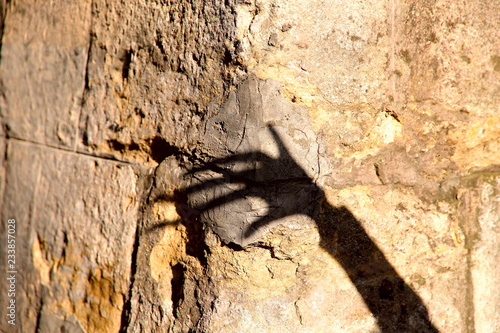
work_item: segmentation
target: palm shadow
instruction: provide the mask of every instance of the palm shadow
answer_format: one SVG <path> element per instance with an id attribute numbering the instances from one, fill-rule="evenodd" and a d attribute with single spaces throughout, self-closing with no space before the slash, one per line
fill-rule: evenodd
<path id="1" fill-rule="evenodd" d="M 439 332 L 430 321 L 428 311 L 420 297 L 406 284 L 367 233 L 361 224 L 346 207 L 334 207 L 325 200 L 323 191 L 291 157 L 278 134 L 273 127 L 268 127 L 279 149 L 279 157 L 275 158 L 260 152 L 245 153 L 214 160 L 204 165 L 191 169 L 188 174 L 193 175 L 208 171 L 214 172 L 217 176 L 185 188 L 180 192 L 185 198 L 226 184 L 238 184 L 237 189 L 224 195 L 186 206 L 181 204 L 178 209 L 182 217 L 191 220 L 196 216 L 247 197 L 257 197 L 265 201 L 269 208 L 265 214 L 254 221 L 243 231 L 243 237 L 249 238 L 278 219 L 297 214 L 309 216 L 316 222 L 320 236 L 320 244 L 343 268 L 375 318 L 382 332 Z M 273 168 L 284 171 L 293 176 L 289 178 L 262 180 L 257 176 L 261 168 Z M 251 163 L 253 167 L 237 171 L 228 166 L 238 163 L 247 163 L 256 160 L 260 163 Z"/>

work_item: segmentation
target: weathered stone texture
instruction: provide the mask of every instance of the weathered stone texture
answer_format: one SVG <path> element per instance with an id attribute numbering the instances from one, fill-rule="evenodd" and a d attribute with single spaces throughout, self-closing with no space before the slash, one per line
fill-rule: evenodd
<path id="1" fill-rule="evenodd" d="M 69 3 L 42 1 L 20 1 L 8 4 L 2 39 L 2 54 L 1 77 L 2 85 L 1 114 L 8 119 L 7 125 L 10 136 L 55 146 L 75 147 L 85 81 L 85 72 L 88 51 L 90 22 L 90 1 L 73 1 Z"/>
<path id="2" fill-rule="evenodd" d="M 20 279 L 17 284 L 18 322 L 21 331 L 34 331 L 37 325 L 55 325 L 62 318 L 74 317 L 74 322 L 78 323 L 87 331 L 102 331 L 113 332 L 119 330 L 122 311 L 130 283 L 131 260 L 136 228 L 139 199 L 136 171 L 131 166 L 109 161 L 94 159 L 50 148 L 33 146 L 29 143 L 11 140 L 7 148 L 6 183 L 2 213 L 2 219 L 16 218 L 16 264 Z M 3 328 L 7 329 L 6 323 L 2 321 Z"/>
<path id="3" fill-rule="evenodd" d="M 17 324 L 13 329 L 4 319 L 7 284 L 0 282 L 0 330 L 10 332 L 433 332 L 500 332 L 500 219 L 500 30 L 500 4 L 496 0 L 455 2 L 436 0 L 380 1 L 310 1 L 304 0 L 198 1 L 1 1 L 0 106 L 0 209 L 2 231 L 10 218 L 16 218 Z M 2 244 L 0 280 L 5 281 L 7 250 Z M 6 245 L 6 233 L 1 232 L 0 243 Z"/>
<path id="4" fill-rule="evenodd" d="M 86 75 L 87 88 L 80 123 L 82 149 L 108 152 L 115 155 L 128 157 L 146 162 L 155 158 L 160 162 L 166 153 L 157 151 L 167 149 L 169 144 L 182 149 L 198 140 L 196 129 L 209 103 L 221 103 L 228 85 L 229 60 L 225 60 L 226 43 L 233 38 L 234 20 L 230 4 L 222 1 L 209 2 L 201 1 L 170 1 L 166 3 L 139 0 L 122 2 L 96 1 L 92 3 L 92 24 L 89 60 Z M 154 145 L 155 139 L 169 143 L 159 147 Z"/>

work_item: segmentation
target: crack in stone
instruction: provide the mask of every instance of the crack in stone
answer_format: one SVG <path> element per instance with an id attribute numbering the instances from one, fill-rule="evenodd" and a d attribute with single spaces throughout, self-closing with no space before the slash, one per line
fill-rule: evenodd
<path id="1" fill-rule="evenodd" d="M 92 13 L 94 4 L 94 0 L 91 0 L 90 5 L 90 21 L 89 38 L 87 52 L 85 62 L 85 67 L 83 75 L 84 77 L 84 84 L 82 89 L 81 98 L 81 103 L 79 112 L 78 116 L 75 121 L 74 147 L 72 151 L 77 152 L 80 131 L 79 130 L 79 126 L 81 121 L 81 117 L 83 113 L 85 93 L 88 91 L 88 70 L 90 59 L 90 54 L 93 42 L 92 36 L 93 24 Z"/>
<path id="2" fill-rule="evenodd" d="M 136 276 L 138 271 L 140 240 L 143 229 L 142 221 L 144 220 L 144 213 L 154 186 L 154 182 L 152 177 L 148 177 L 147 183 L 139 187 L 143 190 L 138 195 L 141 199 L 135 232 L 131 258 L 130 273 L 130 280 L 124 305 L 122 311 L 120 321 L 120 327 L 119 332 L 122 333 L 127 332 L 129 327 L 137 320 L 137 315 L 133 313 L 134 307 L 133 303 L 134 293 L 134 288 L 136 281 Z"/>
<path id="3" fill-rule="evenodd" d="M 129 165 L 142 165 L 136 162 L 123 160 L 118 159 L 111 155 L 108 156 L 104 155 L 99 155 L 88 152 L 82 151 L 73 151 L 72 149 L 38 142 L 32 140 L 26 139 L 21 138 L 8 135 L 7 140 L 15 141 L 23 144 L 30 145 L 37 147 L 56 151 L 83 156 L 99 160 L 104 160 L 112 162 L 121 163 Z"/>

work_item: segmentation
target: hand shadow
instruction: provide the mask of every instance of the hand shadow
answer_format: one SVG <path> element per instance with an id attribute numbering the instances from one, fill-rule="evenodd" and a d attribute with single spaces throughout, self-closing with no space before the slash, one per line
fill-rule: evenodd
<path id="1" fill-rule="evenodd" d="M 280 137 L 273 127 L 268 127 L 279 149 L 279 156 L 274 158 L 260 152 L 245 153 L 214 160 L 208 164 L 191 170 L 190 174 L 195 175 L 201 172 L 212 171 L 220 176 L 187 188 L 183 191 L 187 196 L 199 193 L 218 186 L 230 184 L 239 184 L 238 189 L 189 208 L 191 213 L 200 214 L 247 197 L 257 197 L 265 201 L 269 207 L 266 213 L 248 226 L 243 232 L 243 237 L 251 237 L 260 230 L 267 227 L 276 220 L 296 214 L 307 215 L 316 221 L 321 239 L 320 244 L 329 254 L 339 262 L 362 297 L 365 303 L 376 319 L 382 332 L 438 332 L 429 319 L 428 312 L 420 297 L 405 283 L 366 232 L 360 223 L 346 207 L 334 207 L 325 200 L 323 192 L 289 154 Z M 280 170 L 293 177 L 277 179 L 258 179 L 264 168 L 271 170 Z M 253 164 L 254 167 L 236 171 L 228 166 L 236 163 Z"/>

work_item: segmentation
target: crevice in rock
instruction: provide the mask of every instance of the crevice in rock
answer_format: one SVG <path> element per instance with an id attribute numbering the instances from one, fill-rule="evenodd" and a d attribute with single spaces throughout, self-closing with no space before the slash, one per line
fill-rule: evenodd
<path id="1" fill-rule="evenodd" d="M 91 0 L 90 7 L 90 18 L 91 22 L 90 24 L 88 45 L 85 62 L 85 67 L 83 75 L 84 79 L 84 85 L 82 89 L 80 104 L 79 112 L 78 116 L 75 121 L 75 129 L 74 140 L 75 140 L 73 149 L 76 153 L 78 147 L 80 132 L 80 128 L 79 128 L 85 102 L 85 97 L 86 93 L 89 89 L 89 74 L 88 70 L 91 56 L 91 52 L 93 43 L 92 33 L 93 27 L 93 15 L 92 15 L 94 3 L 93 0 Z M 87 141 L 86 134 L 82 141 Z"/>
<path id="2" fill-rule="evenodd" d="M 120 324 L 120 333 L 126 332 L 129 325 L 131 321 L 130 318 L 132 311 L 132 303 L 133 289 L 135 280 L 135 276 L 137 271 L 137 261 L 139 246 L 139 239 L 140 229 L 139 224 L 140 218 L 136 226 L 132 255 L 131 260 L 130 277 L 130 281 L 125 301 L 121 315 Z"/>
<path id="3" fill-rule="evenodd" d="M 121 143 L 117 140 L 110 140 L 109 142 L 108 140 L 108 145 L 114 150 L 120 151 L 122 152 L 126 150 L 127 148 L 127 146 L 125 144 Z"/>
<path id="4" fill-rule="evenodd" d="M 280 259 L 276 256 L 274 247 L 266 244 L 261 243 L 258 243 L 251 245 L 251 247 L 255 247 L 264 249 L 270 252 L 270 257 L 274 259 L 278 259 L 278 260 Z"/>
<path id="5" fill-rule="evenodd" d="M 7 15 L 7 7 L 10 5 L 11 1 L 9 0 L 1 0 L 0 3 L 0 63 L 1 61 L 1 56 L 3 36 L 5 19 Z"/>
<path id="6" fill-rule="evenodd" d="M 186 194 L 175 191 L 174 200 L 176 205 L 176 209 L 178 213 L 182 218 L 183 223 L 186 228 L 187 237 L 186 242 L 186 254 L 191 256 L 197 259 L 204 268 L 207 264 L 207 254 L 209 249 L 205 242 L 205 232 L 203 224 L 199 222 L 195 214 L 186 214 L 186 207 L 188 207 L 187 198 Z"/>
<path id="7" fill-rule="evenodd" d="M 151 190 L 153 186 L 153 181 L 152 177 L 142 173 L 143 183 L 138 187 L 142 190 L 138 196 L 141 202 L 137 221 L 131 258 L 130 275 L 130 280 L 121 315 L 119 332 L 122 333 L 127 332 L 129 326 L 132 321 L 133 314 L 132 301 L 137 272 L 138 272 L 138 265 L 140 241 L 141 233 L 143 229 L 142 226 L 142 222 L 145 218 L 147 202 L 147 198 L 149 198 L 151 194 Z"/>
<path id="8" fill-rule="evenodd" d="M 156 136 L 150 139 L 146 139 L 138 142 L 134 141 L 127 143 L 122 142 L 116 139 L 108 140 L 107 144 L 110 150 L 113 151 L 118 152 L 129 159 L 132 160 L 136 159 L 138 155 L 148 158 L 160 163 L 166 158 L 170 156 L 177 155 L 181 153 L 180 149 L 169 144 L 166 140 L 159 136 Z"/>
<path id="9" fill-rule="evenodd" d="M 226 244 L 225 242 L 221 242 L 221 245 L 230 249 L 234 251 L 244 251 L 245 249 L 241 246 L 240 245 L 233 242 L 230 242 Z"/>
<path id="10" fill-rule="evenodd" d="M 383 112 L 387 114 L 389 116 L 396 120 L 398 123 L 402 123 L 401 122 L 397 113 L 394 111 L 387 108 L 384 108 Z"/>
<path id="11" fill-rule="evenodd" d="M 466 257 L 466 267 L 465 271 L 466 287 L 466 318 L 465 318 L 467 333 L 475 333 L 474 297 L 474 287 L 472 277 L 472 266 L 471 249 L 468 250 Z"/>
<path id="12" fill-rule="evenodd" d="M 183 295 L 184 277 L 185 268 L 180 262 L 170 267 L 172 271 L 173 276 L 171 280 L 172 295 L 171 296 L 173 307 L 173 313 L 176 318 L 178 318 L 178 314 L 182 300 Z"/>
<path id="13" fill-rule="evenodd" d="M 123 80 L 127 80 L 129 76 L 131 61 L 132 63 L 132 56 L 133 52 L 130 48 L 129 50 L 127 50 L 123 58 L 122 77 Z"/>
<path id="14" fill-rule="evenodd" d="M 157 136 L 151 139 L 149 146 L 151 151 L 151 156 L 156 162 L 161 163 L 166 157 L 178 154 L 180 152 L 179 148 L 171 145 L 164 139 L 159 136 Z"/>
<path id="15" fill-rule="evenodd" d="M 103 153 L 99 154 L 83 151 L 74 151 L 70 148 L 42 143 L 37 142 L 32 140 L 20 138 L 7 134 L 6 139 L 29 145 L 31 145 L 46 149 L 53 150 L 66 153 L 84 156 L 95 159 L 102 160 L 110 161 L 130 165 L 140 165 L 132 161 L 130 161 L 119 159 L 112 155 Z"/>
<path id="16" fill-rule="evenodd" d="M 379 167 L 378 163 L 374 163 L 376 164 L 373 164 L 375 171 L 376 176 L 377 176 L 381 183 L 385 185 L 383 180 L 382 180 Z"/>
<path id="17" fill-rule="evenodd" d="M 294 302 L 294 304 L 295 312 L 298 319 L 299 319 L 299 323 L 302 325 L 304 325 L 304 322 L 302 314 L 300 309 L 299 304 L 296 303 L 300 301 L 300 298 Z"/>

